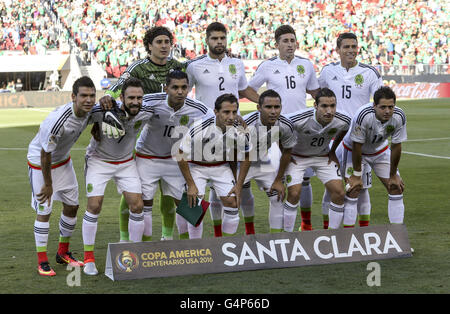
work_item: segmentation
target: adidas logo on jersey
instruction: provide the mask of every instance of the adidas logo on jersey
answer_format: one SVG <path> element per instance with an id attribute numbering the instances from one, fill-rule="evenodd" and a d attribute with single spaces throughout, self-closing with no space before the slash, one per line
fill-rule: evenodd
<path id="1" fill-rule="evenodd" d="M 277 70 L 275 70 L 273 74 L 280 74 L 280 72 L 277 68 Z"/>
<path id="2" fill-rule="evenodd" d="M 205 69 L 203 72 L 203 74 L 206 74 L 211 73 L 207 70 L 209 69 Z"/>
<path id="3" fill-rule="evenodd" d="M 338 80 L 337 76 L 333 76 L 335 77 L 331 80 Z"/>
<path id="4" fill-rule="evenodd" d="M 149 77 L 150 80 L 155 80 L 155 78 L 154 74 L 151 74 Z"/>

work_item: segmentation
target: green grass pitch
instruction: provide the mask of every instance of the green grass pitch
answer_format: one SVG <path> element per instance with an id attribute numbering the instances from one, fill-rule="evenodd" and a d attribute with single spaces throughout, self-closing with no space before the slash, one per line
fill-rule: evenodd
<path id="1" fill-rule="evenodd" d="M 82 274 L 80 287 L 69 287 L 65 280 L 69 273 L 64 266 L 57 265 L 54 261 L 59 233 L 58 223 L 61 207 L 57 201 L 50 222 L 50 232 L 48 248 L 49 259 L 58 276 L 44 279 L 37 274 L 33 224 L 36 215 L 30 206 L 30 188 L 27 174 L 26 148 L 38 129 L 38 125 L 51 109 L 0 109 L 0 156 L 2 167 L 0 187 L 0 263 L 1 293 L 203 293 L 280 293 L 284 294 L 311 293 L 448 293 L 450 289 L 449 277 L 450 273 L 450 213 L 450 179 L 450 99 L 432 100 L 398 101 L 398 106 L 405 110 L 408 122 L 408 141 L 403 144 L 403 153 L 399 168 L 405 183 L 405 220 L 411 245 L 415 250 L 412 258 L 377 261 L 381 267 L 381 286 L 368 287 L 366 280 L 368 275 L 367 262 L 363 262 L 231 273 L 186 276 L 115 282 L 103 275 L 105 264 L 107 244 L 118 240 L 118 209 L 119 197 L 113 183 L 108 184 L 98 228 L 96 243 L 97 266 L 101 274 L 92 278 Z M 83 250 L 81 231 L 82 218 L 86 207 L 83 173 L 84 149 L 90 140 L 88 128 L 73 148 L 72 157 L 80 186 L 80 206 L 77 225 L 71 243 L 71 249 L 77 257 L 82 258 Z M 387 224 L 387 194 L 378 180 L 374 179 L 373 187 L 370 191 L 372 206 L 371 224 Z M 252 184 L 256 205 L 256 233 L 268 232 L 268 206 L 266 196 Z M 317 178 L 312 178 L 314 200 L 312 214 L 313 227 L 319 230 L 322 226 L 321 203 L 323 187 Z M 161 222 L 157 199 L 153 212 L 153 239 L 158 240 L 161 235 Z M 208 213 L 205 217 L 204 237 L 213 237 L 212 221 Z M 249 112 L 255 105 L 245 104 L 241 106 L 242 115 Z M 237 233 L 244 234 L 242 219 Z M 297 218 L 296 229 L 300 223 Z"/>

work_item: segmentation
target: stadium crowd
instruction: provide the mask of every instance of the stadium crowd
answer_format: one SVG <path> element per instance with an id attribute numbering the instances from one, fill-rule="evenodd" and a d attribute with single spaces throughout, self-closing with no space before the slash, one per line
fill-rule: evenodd
<path id="1" fill-rule="evenodd" d="M 41 3 L 47 3 L 57 18 L 66 28 L 67 32 L 55 32 L 54 22 L 39 3 L 31 0 L 0 0 L 0 50 L 22 50 L 26 53 L 45 53 L 46 49 L 58 48 L 61 40 L 67 40 L 69 35 L 88 59 L 93 56 L 111 76 L 118 77 L 132 61 L 143 58 L 146 54 L 142 41 L 146 28 L 156 25 L 166 26 L 175 33 L 175 57 L 190 59 L 205 52 L 204 32 L 207 25 L 214 21 L 220 21 L 229 27 L 228 45 L 233 54 L 243 59 L 266 59 L 276 53 L 273 32 L 279 25 L 288 24 L 295 28 L 299 41 L 299 54 L 312 60 L 318 70 L 325 64 L 337 59 L 334 49 L 337 34 L 347 31 L 353 32 L 358 36 L 361 47 L 360 60 L 368 64 L 404 66 L 418 64 L 430 65 L 439 64 L 448 64 L 450 55 L 448 45 L 450 28 L 448 20 L 449 10 L 446 0 L 415 1 L 399 0 L 369 0 L 365 1 L 351 0 L 340 1 L 308 0 L 301 1 L 253 0 L 206 0 L 197 2 L 186 0 L 143 0 L 127 1 L 123 0 L 69 1 L 41 0 Z"/>

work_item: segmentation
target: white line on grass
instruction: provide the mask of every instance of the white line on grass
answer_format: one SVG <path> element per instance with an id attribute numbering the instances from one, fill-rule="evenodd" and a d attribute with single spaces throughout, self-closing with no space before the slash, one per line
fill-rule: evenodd
<path id="1" fill-rule="evenodd" d="M 426 157 L 442 159 L 450 159 L 450 157 L 442 156 L 438 156 L 426 154 L 411 152 L 406 151 L 402 151 L 402 153 L 413 155 L 421 156 Z"/>
<path id="2" fill-rule="evenodd" d="M 445 137 L 441 138 L 435 138 L 421 139 L 417 139 L 407 140 L 404 142 L 415 142 L 426 141 L 430 141 L 445 140 L 450 139 L 450 137 Z"/>

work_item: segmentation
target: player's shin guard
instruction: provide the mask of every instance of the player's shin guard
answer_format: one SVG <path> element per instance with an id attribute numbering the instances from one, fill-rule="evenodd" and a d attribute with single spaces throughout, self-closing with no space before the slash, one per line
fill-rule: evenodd
<path id="1" fill-rule="evenodd" d="M 129 208 L 124 196 L 122 195 L 120 202 L 119 209 L 119 223 L 120 237 L 120 241 L 128 241 L 129 239 L 128 225 L 129 217 Z"/>
<path id="2" fill-rule="evenodd" d="M 391 224 L 401 224 L 403 223 L 404 215 L 404 209 L 405 211 L 403 200 L 403 194 L 397 195 L 393 195 L 389 194 L 388 208 L 388 212 L 389 220 Z"/>
<path id="3" fill-rule="evenodd" d="M 176 223 L 178 230 L 179 235 L 179 239 L 189 239 L 188 227 L 188 223 L 187 220 L 180 215 L 178 214 L 176 214 Z"/>
<path id="4" fill-rule="evenodd" d="M 212 187 L 210 190 L 209 198 L 210 206 L 210 212 L 211 218 L 213 222 L 214 232 L 214 236 L 217 237 L 221 237 L 222 235 L 222 204 L 215 191 Z"/>
<path id="5" fill-rule="evenodd" d="M 95 240 L 96 236 L 98 221 L 98 215 L 93 214 L 86 211 L 83 218 L 82 228 L 82 232 L 84 248 L 84 263 L 91 262 L 95 261 L 93 250 L 94 251 Z"/>
<path id="6" fill-rule="evenodd" d="M 322 209 L 323 225 L 323 229 L 328 229 L 330 217 L 329 219 L 329 209 L 331 200 L 328 192 L 325 188 L 322 201 Z"/>
<path id="7" fill-rule="evenodd" d="M 38 259 L 38 265 L 39 263 L 48 261 L 47 254 L 47 247 L 49 231 L 49 222 L 42 222 L 35 220 L 34 225 L 34 232 L 36 248 Z"/>
<path id="8" fill-rule="evenodd" d="M 283 225 L 284 231 L 288 232 L 292 232 L 294 228 L 295 222 L 297 216 L 297 212 L 298 204 L 293 205 L 287 201 L 285 201 L 283 205 Z"/>
<path id="9" fill-rule="evenodd" d="M 371 207 L 370 198 L 368 189 L 364 189 L 360 191 L 358 198 L 358 202 L 357 206 L 359 217 L 359 223 L 360 227 L 370 226 L 369 225 L 370 219 Z"/>
<path id="10" fill-rule="evenodd" d="M 68 217 L 63 214 L 61 214 L 61 215 L 59 223 L 60 237 L 59 239 L 58 252 L 56 252 L 60 255 L 66 254 L 69 250 L 69 243 L 77 221 L 77 217 Z"/>
<path id="11" fill-rule="evenodd" d="M 240 208 L 241 208 L 244 219 L 245 225 L 245 231 L 247 235 L 251 234 L 255 234 L 254 221 L 254 197 L 251 190 L 250 185 L 250 183 L 246 184 L 244 184 L 241 194 L 241 204 Z"/>
<path id="12" fill-rule="evenodd" d="M 239 223 L 239 215 L 238 208 L 224 207 L 223 210 L 224 211 L 223 218 L 223 223 L 222 227 L 223 235 L 228 236 L 234 235 L 236 233 Z"/>
<path id="13" fill-rule="evenodd" d="M 354 227 L 356 221 L 357 211 L 357 198 L 351 198 L 347 196 L 345 196 L 344 214 L 343 221 L 344 228 L 347 228 Z"/>
<path id="14" fill-rule="evenodd" d="M 162 236 L 165 238 L 169 238 L 169 239 L 173 238 L 174 225 L 175 221 L 175 205 L 172 197 L 163 195 L 161 194 L 160 202 L 160 206 L 162 217 Z"/>
<path id="15" fill-rule="evenodd" d="M 344 204 L 340 205 L 338 205 L 332 202 L 330 202 L 329 209 L 329 228 L 332 229 L 338 229 L 340 226 L 342 222 L 344 215 Z"/>
<path id="16" fill-rule="evenodd" d="M 283 229 L 283 204 L 282 202 L 277 200 L 278 196 L 279 195 L 275 192 L 270 197 L 268 193 L 270 203 L 269 210 L 269 218 L 270 232 L 273 233 L 281 232 Z"/>
<path id="17" fill-rule="evenodd" d="M 130 210 L 129 219 L 129 227 L 128 225 L 129 233 L 129 238 L 131 242 L 141 242 L 142 240 L 144 230 L 145 226 L 144 221 L 144 213 L 132 213 Z"/>
<path id="18" fill-rule="evenodd" d="M 300 208 L 302 220 L 301 225 L 301 230 L 304 231 L 308 230 L 312 230 L 311 217 L 311 210 L 313 197 L 312 192 L 312 188 L 310 183 L 310 179 L 308 178 L 303 180 L 302 184 L 300 196 Z"/>
<path id="19" fill-rule="evenodd" d="M 142 239 L 142 241 L 151 241 L 152 239 L 152 206 L 145 206 L 143 207 L 144 221 L 144 229 Z"/>

